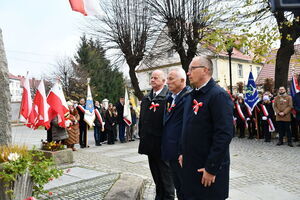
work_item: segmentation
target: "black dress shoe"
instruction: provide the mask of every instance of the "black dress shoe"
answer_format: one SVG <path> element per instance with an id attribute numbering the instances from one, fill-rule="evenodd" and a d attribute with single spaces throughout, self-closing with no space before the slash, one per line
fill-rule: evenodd
<path id="1" fill-rule="evenodd" d="M 99 144 L 96 144 L 96 146 L 101 146 L 100 142 Z"/>
<path id="2" fill-rule="evenodd" d="M 293 144 L 292 143 L 288 143 L 288 146 L 293 147 Z"/>
<path id="3" fill-rule="evenodd" d="M 276 145 L 278 146 L 283 145 L 283 142 L 278 142 Z"/>

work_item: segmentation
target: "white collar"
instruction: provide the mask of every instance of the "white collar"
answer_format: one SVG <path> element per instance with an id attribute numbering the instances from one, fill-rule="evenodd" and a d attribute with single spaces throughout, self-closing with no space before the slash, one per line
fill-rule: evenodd
<path id="1" fill-rule="evenodd" d="M 180 91 L 176 94 L 172 93 L 172 95 L 171 95 L 174 100 L 176 96 L 177 97 L 182 91 L 183 90 Z"/>
<path id="2" fill-rule="evenodd" d="M 210 80 L 209 80 L 201 86 L 197 88 L 194 89 L 197 91 L 206 86 Z"/>
<path id="3" fill-rule="evenodd" d="M 156 91 L 153 90 L 153 95 L 155 92 L 156 96 L 161 93 L 161 92 L 164 88 L 165 87 L 161 88 L 160 90 Z"/>

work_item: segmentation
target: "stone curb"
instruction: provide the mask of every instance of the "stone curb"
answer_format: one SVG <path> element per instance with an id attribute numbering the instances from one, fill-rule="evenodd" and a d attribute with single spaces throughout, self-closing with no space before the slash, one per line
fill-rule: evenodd
<path id="1" fill-rule="evenodd" d="M 111 188 L 105 197 L 104 200 L 142 200 L 143 196 L 145 181 L 144 179 L 136 175 L 128 174 L 121 174 L 120 178 L 119 178 Z"/>

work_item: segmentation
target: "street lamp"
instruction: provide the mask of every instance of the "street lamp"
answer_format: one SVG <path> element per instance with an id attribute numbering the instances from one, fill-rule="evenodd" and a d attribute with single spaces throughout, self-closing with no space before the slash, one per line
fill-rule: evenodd
<path id="1" fill-rule="evenodd" d="M 227 48 L 227 50 L 229 57 L 229 69 L 230 83 L 230 94 L 232 95 L 233 94 L 232 87 L 232 71 L 231 62 L 231 58 L 233 50 L 233 47 L 231 46 Z"/>

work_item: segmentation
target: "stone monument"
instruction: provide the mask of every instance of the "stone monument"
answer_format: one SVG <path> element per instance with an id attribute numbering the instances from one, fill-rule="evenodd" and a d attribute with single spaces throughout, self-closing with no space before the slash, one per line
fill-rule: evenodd
<path id="1" fill-rule="evenodd" d="M 4 48 L 3 40 L 2 35 L 2 31 L 0 28 L 0 86 L 1 90 L 0 95 L 0 145 L 6 145 L 11 143 L 11 126 L 9 121 L 10 117 L 10 101 L 11 101 L 10 97 L 9 84 L 8 69 L 6 56 Z"/>

